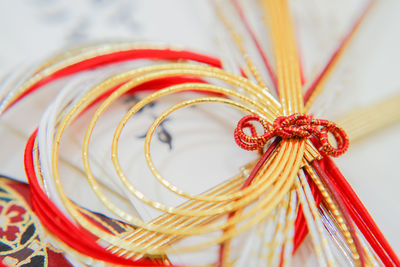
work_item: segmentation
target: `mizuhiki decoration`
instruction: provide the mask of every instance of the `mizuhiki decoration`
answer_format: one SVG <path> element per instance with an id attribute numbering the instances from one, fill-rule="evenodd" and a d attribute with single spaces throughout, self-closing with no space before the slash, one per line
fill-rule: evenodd
<path id="1" fill-rule="evenodd" d="M 345 125 L 349 125 L 351 141 L 375 130 L 374 125 L 359 134 L 353 118 L 349 124 L 343 123 L 343 128 L 334 122 L 313 117 L 309 109 L 352 36 L 374 2 L 370 2 L 313 85 L 304 94 L 301 71 L 290 13 L 286 1 L 260 0 L 260 7 L 265 13 L 273 47 L 274 69 L 263 51 L 249 25 L 238 1 L 233 0 L 228 3 L 254 44 L 267 69 L 273 92 L 268 87 L 246 51 L 242 38 L 236 31 L 219 1 L 215 1 L 216 11 L 242 56 L 241 75 L 235 75 L 223 69 L 221 61 L 212 57 L 180 49 L 123 43 L 113 43 L 78 49 L 59 55 L 34 71 L 20 86 L 3 89 L 0 105 L 0 114 L 28 94 L 57 79 L 123 61 L 150 60 L 154 64 L 103 77 L 96 74 L 94 80 L 100 79 L 96 86 L 79 86 L 79 81 L 63 88 L 44 113 L 37 129 L 28 140 L 25 153 L 25 166 L 32 193 L 32 207 L 46 229 L 68 249 L 76 251 L 85 263 L 91 258 L 113 264 L 141 266 L 173 265 L 172 255 L 195 253 L 211 247 L 216 252 L 214 266 L 271 266 L 296 265 L 293 258 L 300 244 L 309 232 L 318 264 L 324 266 L 343 264 L 351 266 L 383 265 L 388 266 L 400 266 L 400 261 L 357 196 L 330 157 L 339 157 L 350 147 Z M 258 151 L 259 159 L 245 167 L 242 173 L 200 194 L 192 194 L 184 191 L 164 178 L 153 162 L 151 154 L 151 140 L 157 128 L 173 113 L 183 108 L 207 103 L 223 104 L 243 112 L 242 117 L 231 136 L 242 149 Z M 174 104 L 157 117 L 149 128 L 144 141 L 144 155 L 150 171 L 162 186 L 188 200 L 179 206 L 170 206 L 153 200 L 130 182 L 121 165 L 118 151 L 120 138 L 126 123 L 146 106 L 163 97 L 184 92 L 198 92 L 201 96 Z M 116 174 L 126 193 L 164 214 L 149 222 L 124 210 L 109 199 L 93 171 L 90 149 L 94 144 L 92 134 L 101 117 L 122 96 L 150 89 L 154 90 L 132 106 L 118 123 L 111 141 L 111 159 Z M 117 219 L 133 226 L 134 230 L 123 235 L 114 234 L 91 219 L 88 211 L 69 199 L 62 185 L 62 174 L 59 169 L 60 145 L 66 132 L 76 120 L 97 103 L 96 110 L 86 127 L 82 148 L 82 168 L 89 184 L 99 200 Z M 181 240 L 206 236 L 190 245 L 180 245 Z M 384 113 L 395 110 L 393 105 L 385 105 Z M 181 265 L 197 265 L 196 262 L 185 262 Z M 158 60 L 168 60 L 162 64 L 156 64 Z M 357 123 L 369 120 L 360 118 Z"/>

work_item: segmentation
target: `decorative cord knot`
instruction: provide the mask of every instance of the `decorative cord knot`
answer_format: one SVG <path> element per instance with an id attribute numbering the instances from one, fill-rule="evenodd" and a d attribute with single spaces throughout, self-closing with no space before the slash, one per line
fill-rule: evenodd
<path id="1" fill-rule="evenodd" d="M 312 115 L 302 114 L 294 114 L 287 116 L 281 116 L 276 118 L 272 124 L 253 114 L 245 116 L 239 121 L 234 133 L 236 143 L 242 148 L 246 150 L 255 150 L 262 149 L 270 138 L 278 136 L 284 139 L 299 138 L 308 138 L 312 136 L 316 137 L 319 141 L 321 145 L 320 150 L 326 154 L 337 157 L 345 153 L 349 145 L 349 140 L 344 130 L 331 121 L 318 119 L 314 119 Z M 258 135 L 255 126 L 250 122 L 257 121 L 264 127 L 264 134 Z M 331 133 L 335 139 L 336 143 L 336 147 L 331 145 L 328 138 L 328 133 Z M 251 137 L 243 132 L 246 127 L 251 131 Z"/>

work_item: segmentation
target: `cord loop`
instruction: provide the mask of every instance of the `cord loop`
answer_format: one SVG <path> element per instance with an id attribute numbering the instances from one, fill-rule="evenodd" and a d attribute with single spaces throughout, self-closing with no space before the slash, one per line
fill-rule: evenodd
<path id="1" fill-rule="evenodd" d="M 293 115 L 276 117 L 273 124 L 266 121 L 257 115 L 248 115 L 244 117 L 239 121 L 234 133 L 236 143 L 242 148 L 246 150 L 255 150 L 262 149 L 270 138 L 278 136 L 284 139 L 299 138 L 308 138 L 312 136 L 316 137 L 319 141 L 321 145 L 320 150 L 326 154 L 337 157 L 343 154 L 347 151 L 349 144 L 349 140 L 344 130 L 331 121 L 319 119 L 314 119 L 312 115 L 294 113 Z M 259 122 L 263 126 L 264 132 L 262 135 L 258 135 L 255 127 L 251 122 L 253 121 Z M 329 142 L 328 133 L 331 133 L 335 139 L 336 143 L 336 148 Z M 251 136 L 247 135 L 243 130 L 247 128 L 251 131 Z"/>

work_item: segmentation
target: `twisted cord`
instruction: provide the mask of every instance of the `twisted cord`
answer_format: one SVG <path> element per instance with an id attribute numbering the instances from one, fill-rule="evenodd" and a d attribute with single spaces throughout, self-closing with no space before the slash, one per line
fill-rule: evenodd
<path id="1" fill-rule="evenodd" d="M 346 152 L 349 146 L 349 140 L 344 130 L 331 121 L 319 119 L 314 119 L 312 115 L 302 114 L 297 113 L 287 116 L 280 116 L 276 118 L 272 124 L 266 121 L 257 115 L 248 115 L 242 118 L 238 123 L 237 127 L 234 132 L 235 142 L 242 148 L 246 150 L 253 150 L 262 149 L 269 140 L 274 137 L 279 136 L 284 139 L 301 138 L 308 138 L 312 136 L 316 137 L 319 141 L 321 145 L 320 150 L 324 153 L 332 156 L 337 157 Z M 264 132 L 262 135 L 258 135 L 255 127 L 251 122 L 253 121 L 259 122 L 264 127 Z M 329 142 L 328 133 L 332 134 L 336 142 L 336 148 Z M 244 129 L 250 129 L 251 136 L 244 133 Z"/>

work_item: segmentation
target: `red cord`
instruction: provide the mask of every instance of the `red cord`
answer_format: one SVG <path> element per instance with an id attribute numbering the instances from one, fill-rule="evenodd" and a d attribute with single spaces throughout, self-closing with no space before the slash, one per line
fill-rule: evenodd
<path id="1" fill-rule="evenodd" d="M 44 193 L 38 184 L 33 164 L 32 151 L 35 137 L 36 137 L 37 132 L 36 130 L 29 140 L 26 147 L 25 158 L 25 166 L 27 175 L 31 190 L 32 205 L 35 212 L 45 226 L 59 238 L 67 244 L 82 253 L 98 259 L 117 264 L 132 265 L 132 261 L 128 261 L 127 263 L 116 261 L 119 257 L 114 258 L 100 257 L 96 254 L 98 250 L 97 248 L 92 248 L 91 245 L 96 243 L 97 238 L 87 231 L 80 227 L 76 227 L 64 216 Z M 166 86 L 187 82 L 193 82 L 193 79 L 183 79 L 185 78 L 177 79 L 174 77 L 170 77 L 171 79 L 160 79 L 162 84 L 157 84 L 157 81 L 152 81 L 153 89 L 157 88 L 162 89 L 161 85 Z M 151 265 L 156 265 L 153 261 L 147 261 L 150 263 L 145 266 Z M 116 90 L 120 85 L 110 90 L 111 92 Z M 140 90 L 147 87 L 138 87 Z M 137 266 L 137 263 L 143 261 L 134 261 Z M 87 250 L 85 246 L 90 246 Z M 104 98 L 103 94 L 100 98 Z M 162 266 L 164 264 L 157 264 Z M 54 219 L 56 222 L 54 225 Z M 105 253 L 103 250 L 101 253 Z M 78 239 L 74 237 L 79 237 Z"/>
<path id="2" fill-rule="evenodd" d="M 371 8 L 375 1 L 376 0 L 370 0 L 369 2 L 353 26 L 350 30 L 346 35 L 337 48 L 331 56 L 324 68 L 323 68 L 321 72 L 316 78 L 311 85 L 306 91 L 304 95 L 304 102 L 307 103 L 311 96 L 330 69 L 339 57 L 341 53 L 345 47 L 349 42 L 366 16 L 368 12 Z"/>
<path id="3" fill-rule="evenodd" d="M 89 255 L 93 255 L 99 259 L 117 264 L 142 266 L 147 264 L 145 260 L 133 261 L 122 258 L 115 255 L 98 246 L 93 236 L 72 224 L 63 215 L 46 196 L 38 184 L 34 173 L 32 162 L 32 153 L 34 134 L 31 137 L 26 148 L 25 161 L 28 179 L 32 186 L 32 201 L 34 209 L 43 220 L 45 226 L 56 234 L 62 240 L 72 247 L 76 248 L 80 251 Z M 128 60 L 143 58 L 170 59 L 191 59 L 219 67 L 221 66 L 220 62 L 216 59 L 198 54 L 185 51 L 181 51 L 149 49 L 138 49 L 113 53 L 86 60 L 70 66 L 56 72 L 52 75 L 42 80 L 35 84 L 22 96 L 17 101 L 42 86 L 54 80 L 85 70 L 112 63 Z M 354 221 L 366 237 L 368 241 L 385 264 L 389 265 L 390 262 L 400 267 L 400 262 L 392 249 L 354 192 L 342 176 L 342 180 L 337 180 L 337 173 L 332 174 L 329 170 L 327 175 L 331 180 L 334 176 L 339 185 L 336 190 L 344 189 L 338 193 L 344 196 L 344 201 L 349 210 Z M 194 79 L 186 77 L 174 77 L 178 79 Z M 328 170 L 332 167 L 333 163 L 323 162 L 329 165 Z M 308 232 L 306 227 L 298 233 Z M 166 83 L 174 84 L 173 78 Z M 143 91 L 147 87 L 143 85 Z M 150 265 L 156 265 L 152 261 Z M 82 236 L 85 241 L 82 241 Z"/>
<path id="4" fill-rule="evenodd" d="M 365 266 L 365 256 L 363 248 L 358 237 L 350 214 L 348 208 L 344 202 L 343 197 L 340 195 L 332 181 L 331 177 L 328 177 L 322 168 L 317 164 L 315 160 L 311 163 L 318 175 L 329 191 L 331 196 L 338 206 L 342 214 L 352 238 L 355 245 L 360 258 L 361 266 Z"/>
<path id="5" fill-rule="evenodd" d="M 315 161 L 314 165 L 317 165 L 326 173 L 326 177 L 330 179 L 335 187 L 336 192 L 340 194 L 351 214 L 352 218 L 371 246 L 386 266 L 400 266 L 400 261 L 390 245 L 363 204 L 334 163 L 329 157 L 324 157 L 320 161 Z"/>
<path id="6" fill-rule="evenodd" d="M 329 69 L 339 57 L 340 53 L 353 36 L 365 17 L 375 1 L 376 0 L 370 0 L 367 6 L 363 11 L 353 26 L 341 42 L 338 47 L 335 51 L 331 56 L 327 63 L 324 67 L 319 75 L 315 79 L 310 86 L 306 91 L 304 95 L 304 102 L 307 103 L 310 97 L 316 89 L 318 85 L 328 72 Z M 306 225 L 300 226 L 301 223 L 306 223 L 304 219 L 302 220 L 299 219 L 295 222 L 299 224 L 298 228 L 299 234 L 294 235 L 298 237 L 301 235 L 302 229 L 306 229 L 306 235 L 308 231 Z M 300 213 L 297 215 L 300 216 Z"/>
<path id="7" fill-rule="evenodd" d="M 266 162 L 269 159 L 273 152 L 277 147 L 281 140 L 281 138 L 277 137 L 274 141 L 267 149 L 263 154 L 259 161 L 256 164 L 242 186 L 241 189 L 242 190 L 250 185 L 261 168 Z M 224 247 L 226 246 L 222 242 L 219 248 L 219 254 L 217 266 L 222 267 L 223 265 L 224 251 Z M 229 214 L 228 219 L 229 219 L 234 216 L 235 212 Z"/>
<path id="8" fill-rule="evenodd" d="M 56 207 L 39 186 L 35 172 L 32 155 L 34 142 L 37 132 L 36 130 L 28 141 L 25 152 L 25 168 L 31 190 L 32 205 L 33 209 L 40 219 L 44 226 L 69 246 L 84 254 L 94 258 L 115 264 L 134 266 L 164 266 L 164 264 L 142 259 L 137 261 L 133 261 L 113 254 L 97 244 L 97 238 L 82 228 L 76 226 L 67 219 L 60 210 Z M 24 95 L 17 99 L 13 104 L 32 92 L 44 85 L 57 79 L 85 70 L 108 64 L 126 60 L 141 59 L 143 58 L 171 60 L 184 59 L 193 60 L 205 63 L 212 66 L 220 67 L 221 65 L 219 60 L 199 54 L 181 50 L 177 51 L 166 49 L 162 50 L 152 49 L 140 49 L 113 53 L 85 60 L 60 70 L 40 81 L 27 90 Z M 203 82 L 201 79 L 189 77 L 178 76 L 174 77 L 168 77 L 145 83 L 132 90 L 132 91 L 143 90 L 157 90 L 171 85 L 189 82 Z M 108 92 L 99 98 L 103 98 L 112 92 Z M 120 85 L 110 90 L 111 91 L 116 90 Z"/>
<path id="9" fill-rule="evenodd" d="M 233 5 L 237 11 L 239 15 L 239 17 L 246 30 L 249 34 L 255 45 L 257 50 L 260 55 L 263 62 L 268 72 L 276 92 L 279 96 L 278 84 L 277 80 L 276 75 L 262 47 L 255 34 L 251 28 L 247 20 L 242 8 L 238 2 L 237 0 L 233 0 Z"/>
<path id="10" fill-rule="evenodd" d="M 32 154 L 35 140 L 37 133 L 37 129 L 29 139 L 27 144 L 24 157 L 25 169 L 31 190 L 32 209 L 46 228 L 70 247 L 84 254 L 97 259 L 115 264 L 134 266 L 155 266 L 154 262 L 147 260 L 132 261 L 113 254 L 103 248 L 96 243 L 96 239 L 93 235 L 71 223 L 58 209 L 42 190 L 39 185 L 36 177 Z"/>
<path id="11" fill-rule="evenodd" d="M 295 233 L 294 237 L 293 254 L 295 254 L 295 253 L 307 235 L 308 231 L 308 229 L 304 214 L 302 208 L 300 204 L 295 224 Z M 321 204 L 322 198 L 321 194 L 313 181 L 310 176 L 307 172 L 305 172 L 310 188 L 311 192 L 313 196 L 317 207 Z"/>
<path id="12" fill-rule="evenodd" d="M 12 103 L 8 108 L 10 108 L 15 103 L 39 88 L 55 80 L 83 71 L 93 69 L 97 67 L 119 62 L 131 60 L 144 59 L 174 60 L 191 60 L 207 64 L 212 66 L 222 68 L 221 62 L 218 59 L 189 51 L 182 50 L 160 49 L 131 49 L 133 50 L 121 51 L 103 55 L 88 59 L 82 61 L 66 67 L 39 81 L 33 85 L 21 96 Z"/>
<path id="13" fill-rule="evenodd" d="M 262 148 L 268 140 L 275 136 L 279 136 L 284 139 L 297 138 L 306 138 L 313 136 L 317 138 L 321 145 L 321 151 L 331 156 L 338 157 L 347 151 L 349 145 L 349 141 L 346 134 L 343 129 L 338 126 L 334 123 L 327 120 L 315 119 L 310 115 L 302 114 L 294 114 L 287 116 L 283 116 L 277 117 L 272 125 L 258 116 L 254 114 L 243 117 L 238 123 L 237 127 L 234 132 L 235 142 L 242 148 L 246 150 L 256 150 Z M 261 123 L 264 129 L 264 134 L 260 135 L 257 135 L 255 128 L 250 122 L 255 121 Z M 337 145 L 336 149 L 329 142 L 328 137 L 328 133 L 331 133 L 335 138 Z M 249 128 L 253 136 L 250 136 L 244 133 L 244 128 Z"/>

